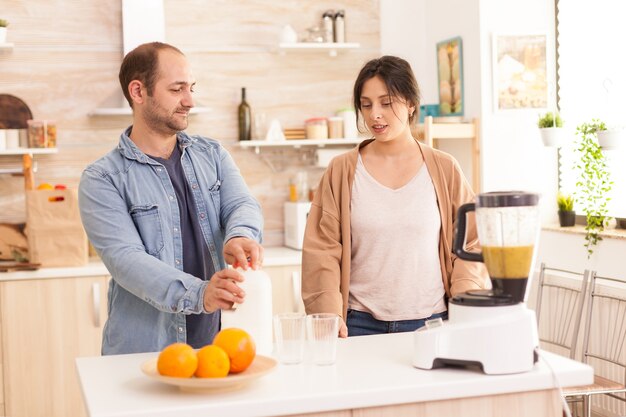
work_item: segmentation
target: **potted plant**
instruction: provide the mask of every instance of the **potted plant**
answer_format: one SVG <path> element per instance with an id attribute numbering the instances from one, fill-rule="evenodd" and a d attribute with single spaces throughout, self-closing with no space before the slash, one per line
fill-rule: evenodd
<path id="1" fill-rule="evenodd" d="M 574 199 L 572 195 L 559 192 L 557 195 L 557 201 L 559 221 L 561 227 L 569 227 L 574 226 L 575 222 Z"/>
<path id="2" fill-rule="evenodd" d="M 4 19 L 0 19 L 0 44 L 6 43 L 6 35 L 7 31 L 8 21 Z"/>
<path id="3" fill-rule="evenodd" d="M 541 115 L 537 123 L 539 128 L 542 139 L 545 146 L 554 147 L 560 147 L 563 143 L 565 136 L 562 119 L 558 113 L 548 112 L 545 115 Z"/>
<path id="4" fill-rule="evenodd" d="M 623 127 L 616 127 L 604 129 L 597 132 L 598 143 L 601 148 L 605 150 L 612 150 L 617 149 L 621 146 L 626 142 L 626 132 Z"/>
<path id="5" fill-rule="evenodd" d="M 607 205 L 610 200 L 609 192 L 611 191 L 613 183 L 610 177 L 606 159 L 597 141 L 597 133 L 606 129 L 605 123 L 593 118 L 590 123 L 583 123 L 577 127 L 576 132 L 580 139 L 576 144 L 576 152 L 579 157 L 575 163 L 574 170 L 578 172 L 575 195 L 576 201 L 582 205 L 582 210 L 586 216 L 586 227 L 585 245 L 589 258 L 593 252 L 593 246 L 602 239 L 599 233 L 603 231 L 609 219 Z"/>

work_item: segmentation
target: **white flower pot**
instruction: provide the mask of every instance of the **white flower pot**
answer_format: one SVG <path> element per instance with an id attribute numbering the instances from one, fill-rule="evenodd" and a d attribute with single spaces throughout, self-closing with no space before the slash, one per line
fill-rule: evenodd
<path id="1" fill-rule="evenodd" d="M 548 147 L 561 147 L 565 141 L 566 133 L 564 129 L 559 127 L 552 127 L 548 128 L 541 128 L 539 129 L 544 145 Z"/>
<path id="2" fill-rule="evenodd" d="M 613 150 L 623 146 L 626 141 L 626 131 L 622 128 L 618 129 L 613 129 L 601 131 L 597 132 L 598 143 L 601 148 L 607 150 Z"/>
<path id="3" fill-rule="evenodd" d="M 6 43 L 6 39 L 7 29 L 6 27 L 0 27 L 0 44 Z"/>

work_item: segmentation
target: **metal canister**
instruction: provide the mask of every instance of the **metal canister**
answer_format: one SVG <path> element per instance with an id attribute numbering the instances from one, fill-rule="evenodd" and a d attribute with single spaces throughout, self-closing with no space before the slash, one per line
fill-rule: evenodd
<path id="1" fill-rule="evenodd" d="M 334 36 L 334 10 L 328 10 L 323 13 L 322 18 L 322 27 L 324 35 L 324 42 L 333 42 Z"/>
<path id="2" fill-rule="evenodd" d="M 345 31 L 345 10 L 338 10 L 334 16 L 334 42 L 341 43 L 346 42 Z"/>

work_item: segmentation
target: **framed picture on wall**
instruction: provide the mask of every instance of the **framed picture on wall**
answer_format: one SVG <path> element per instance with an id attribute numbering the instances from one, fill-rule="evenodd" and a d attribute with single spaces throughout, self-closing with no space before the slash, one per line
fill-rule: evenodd
<path id="1" fill-rule="evenodd" d="M 462 42 L 460 36 L 440 42 L 436 44 L 437 55 L 437 62 L 439 90 L 439 116 L 461 116 L 464 114 L 463 77 Z"/>
<path id="2" fill-rule="evenodd" d="M 546 63 L 546 35 L 499 35 L 493 34 L 493 76 L 494 106 L 496 111 L 503 110 L 526 109 L 547 109 L 548 95 L 548 85 Z"/>

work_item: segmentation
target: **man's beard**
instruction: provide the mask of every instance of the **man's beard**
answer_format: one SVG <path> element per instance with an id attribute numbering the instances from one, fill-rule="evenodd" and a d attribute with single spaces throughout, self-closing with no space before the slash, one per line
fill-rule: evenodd
<path id="1" fill-rule="evenodd" d="M 150 106 L 147 107 L 144 113 L 144 117 L 149 127 L 166 134 L 175 134 L 187 128 L 188 126 L 188 118 L 178 119 L 175 114 L 168 114 L 167 110 L 150 100 Z M 175 112 L 181 109 L 178 107 Z"/>

